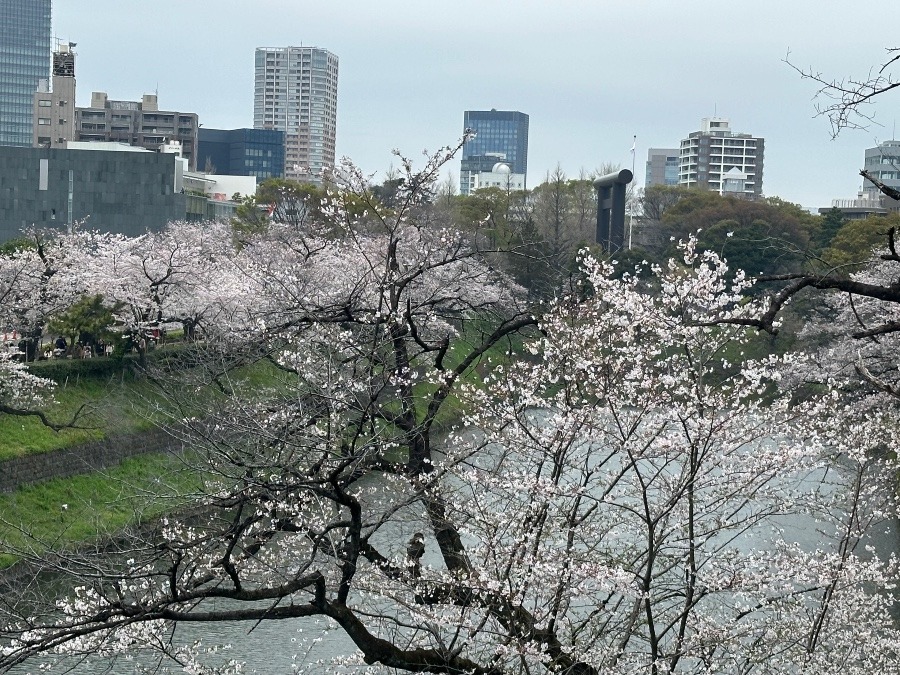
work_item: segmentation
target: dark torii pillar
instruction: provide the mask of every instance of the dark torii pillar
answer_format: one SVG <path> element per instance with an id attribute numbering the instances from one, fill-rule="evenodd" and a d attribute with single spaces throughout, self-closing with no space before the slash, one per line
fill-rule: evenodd
<path id="1" fill-rule="evenodd" d="M 626 186 L 634 179 L 631 171 L 627 169 L 622 170 L 602 176 L 593 182 L 598 194 L 598 202 L 596 242 L 602 246 L 605 251 L 613 253 L 622 249 L 625 242 L 625 220 Z"/>

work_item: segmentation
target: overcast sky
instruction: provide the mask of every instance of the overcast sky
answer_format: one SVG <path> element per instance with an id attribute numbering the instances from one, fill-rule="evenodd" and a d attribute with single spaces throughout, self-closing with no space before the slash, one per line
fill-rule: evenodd
<path id="1" fill-rule="evenodd" d="M 900 92 L 882 97 L 873 109 L 881 125 L 862 131 L 846 131 L 832 141 L 828 120 L 815 116 L 813 83 L 801 80 L 783 61 L 788 51 L 797 63 L 837 77 L 860 76 L 885 59 L 885 48 L 894 46 L 900 6 L 883 2 L 874 10 L 853 9 L 850 3 L 830 0 L 755 0 L 741 3 L 718 0 L 526 0 L 510 1 L 378 0 L 152 0 L 53 0 L 54 35 L 77 44 L 77 97 L 79 106 L 88 106 L 91 91 L 106 91 L 112 99 L 133 100 L 157 90 L 161 109 L 197 112 L 205 128 L 252 127 L 253 67 L 255 47 L 314 46 L 325 48 L 339 56 L 337 151 L 380 179 L 391 164 L 393 147 L 413 157 L 453 142 L 462 134 L 464 109 L 519 109 L 530 116 L 529 188 L 558 164 L 570 177 L 612 161 L 630 169 L 633 136 L 636 140 L 636 180 L 642 184 L 648 147 L 672 147 L 698 127 L 701 118 L 716 115 L 730 119 L 732 130 L 766 138 L 763 192 L 809 207 L 829 206 L 833 198 L 853 198 L 859 188 L 864 149 L 892 137 L 900 106 Z M 458 161 L 448 167 L 458 177 Z"/>

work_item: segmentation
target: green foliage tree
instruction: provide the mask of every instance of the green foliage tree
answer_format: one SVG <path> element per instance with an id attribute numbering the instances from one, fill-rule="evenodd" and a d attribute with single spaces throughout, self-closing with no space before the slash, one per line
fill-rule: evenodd
<path id="1" fill-rule="evenodd" d="M 375 199 L 379 201 L 384 206 L 392 209 L 398 206 L 398 196 L 405 182 L 404 177 L 388 177 L 382 184 L 371 186 L 371 192 Z"/>
<path id="2" fill-rule="evenodd" d="M 95 345 L 98 340 L 111 341 L 116 335 L 111 329 L 115 321 L 114 315 L 117 308 L 113 308 L 106 306 L 102 295 L 82 296 L 66 312 L 55 317 L 49 322 L 48 329 L 51 334 L 62 335 L 68 337 L 69 352 L 76 341 L 80 341 L 85 344 Z"/>
<path id="3" fill-rule="evenodd" d="M 302 229 L 306 223 L 322 218 L 321 210 L 325 193 L 323 189 L 317 186 L 281 178 L 270 178 L 259 184 L 255 196 L 244 196 L 233 220 L 233 226 L 237 232 L 246 234 L 264 231 L 271 220 L 286 223 Z"/>
<path id="4" fill-rule="evenodd" d="M 665 213 L 683 198 L 698 191 L 685 186 L 671 185 L 652 185 L 642 189 L 637 198 L 637 210 L 643 219 L 656 223 L 661 223 Z"/>
<path id="5" fill-rule="evenodd" d="M 811 245 L 815 251 L 820 252 L 829 247 L 835 236 L 848 222 L 843 213 L 838 208 L 834 207 L 820 217 L 819 227 L 812 237 Z"/>
<path id="6" fill-rule="evenodd" d="M 751 201 L 700 190 L 687 190 L 675 203 L 665 209 L 662 215 L 662 226 L 670 241 L 686 240 L 692 233 L 698 232 L 698 241 L 701 248 L 714 250 L 727 257 L 732 268 L 739 268 L 755 274 L 773 274 L 796 268 L 803 263 L 810 244 L 811 235 L 818 229 L 818 217 L 810 214 L 797 205 L 775 198 L 758 201 Z"/>
<path id="7" fill-rule="evenodd" d="M 10 255 L 22 249 L 36 249 L 36 244 L 31 239 L 24 237 L 19 237 L 7 241 L 0 244 L 0 255 Z"/>
<path id="8" fill-rule="evenodd" d="M 822 254 L 822 258 L 828 265 L 842 269 L 842 273 L 847 274 L 857 270 L 871 258 L 872 250 L 879 246 L 883 246 L 886 240 L 886 235 L 890 228 L 900 226 L 900 213 L 882 217 L 874 217 L 846 222 L 831 239 L 830 244 Z"/>

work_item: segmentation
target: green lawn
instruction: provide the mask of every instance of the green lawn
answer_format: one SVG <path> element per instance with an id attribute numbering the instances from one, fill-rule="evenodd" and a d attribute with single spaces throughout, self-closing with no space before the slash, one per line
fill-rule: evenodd
<path id="1" fill-rule="evenodd" d="M 202 478 L 173 455 L 141 455 L 103 471 L 26 486 L 9 495 L 0 495 L 0 567 L 10 566 L 19 556 L 17 552 L 64 548 L 103 540 L 128 527 L 185 507 L 190 495 L 196 495 Z M 106 437 L 153 427 L 147 412 L 162 394 L 150 381 L 132 376 L 128 370 L 114 369 L 112 363 L 91 365 L 80 361 L 37 364 L 33 372 L 56 379 L 55 403 L 45 410 L 54 423 L 70 419 L 80 407 L 85 406 L 79 423 L 87 429 L 65 429 L 57 433 L 41 424 L 37 418 L 0 416 L 0 460 L 63 448 Z M 291 386 L 292 377 L 263 362 L 230 373 L 230 383 L 239 389 L 276 392 Z M 477 362 L 463 379 L 476 384 L 497 362 L 508 363 L 521 348 L 521 337 L 496 345 Z M 439 424 L 449 426 L 460 419 L 464 403 L 452 396 L 439 414 Z M 209 386 L 197 394 L 197 410 L 213 407 L 223 393 Z M 467 349 L 459 343 L 445 356 L 448 367 L 457 364 Z M 483 325 L 468 324 L 461 340 L 478 342 Z M 433 385 L 418 385 L 418 393 L 423 403 L 433 390 Z"/>
<path id="2" fill-rule="evenodd" d="M 120 465 L 103 471 L 62 479 L 56 479 L 21 488 L 14 493 L 0 496 L 0 567 L 7 567 L 17 559 L 22 551 L 38 553 L 47 549 L 62 550 L 75 544 L 83 545 L 102 541 L 129 526 L 138 524 L 183 507 L 189 503 L 187 495 L 196 494 L 202 479 L 177 456 L 156 454 L 130 458 Z"/>
<path id="3" fill-rule="evenodd" d="M 109 432 L 126 433 L 149 427 L 149 423 L 141 413 L 138 403 L 153 395 L 152 388 L 145 382 L 129 377 L 99 379 L 80 377 L 58 385 L 54 393 L 55 402 L 43 410 L 53 423 L 69 422 L 81 408 L 77 425 L 87 428 L 65 429 L 57 432 L 42 424 L 37 417 L 0 416 L 0 461 L 29 454 L 54 450 L 104 438 Z"/>

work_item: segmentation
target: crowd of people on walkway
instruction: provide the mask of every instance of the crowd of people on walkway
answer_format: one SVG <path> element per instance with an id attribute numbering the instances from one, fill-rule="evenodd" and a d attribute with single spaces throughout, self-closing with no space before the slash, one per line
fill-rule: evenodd
<path id="1" fill-rule="evenodd" d="M 65 337 L 59 336 L 50 346 L 46 347 L 44 351 L 46 358 L 63 358 L 84 359 L 96 357 L 107 357 L 112 355 L 114 347 L 112 343 L 108 343 L 101 339 L 92 344 L 78 340 L 72 346 L 71 351 Z"/>

